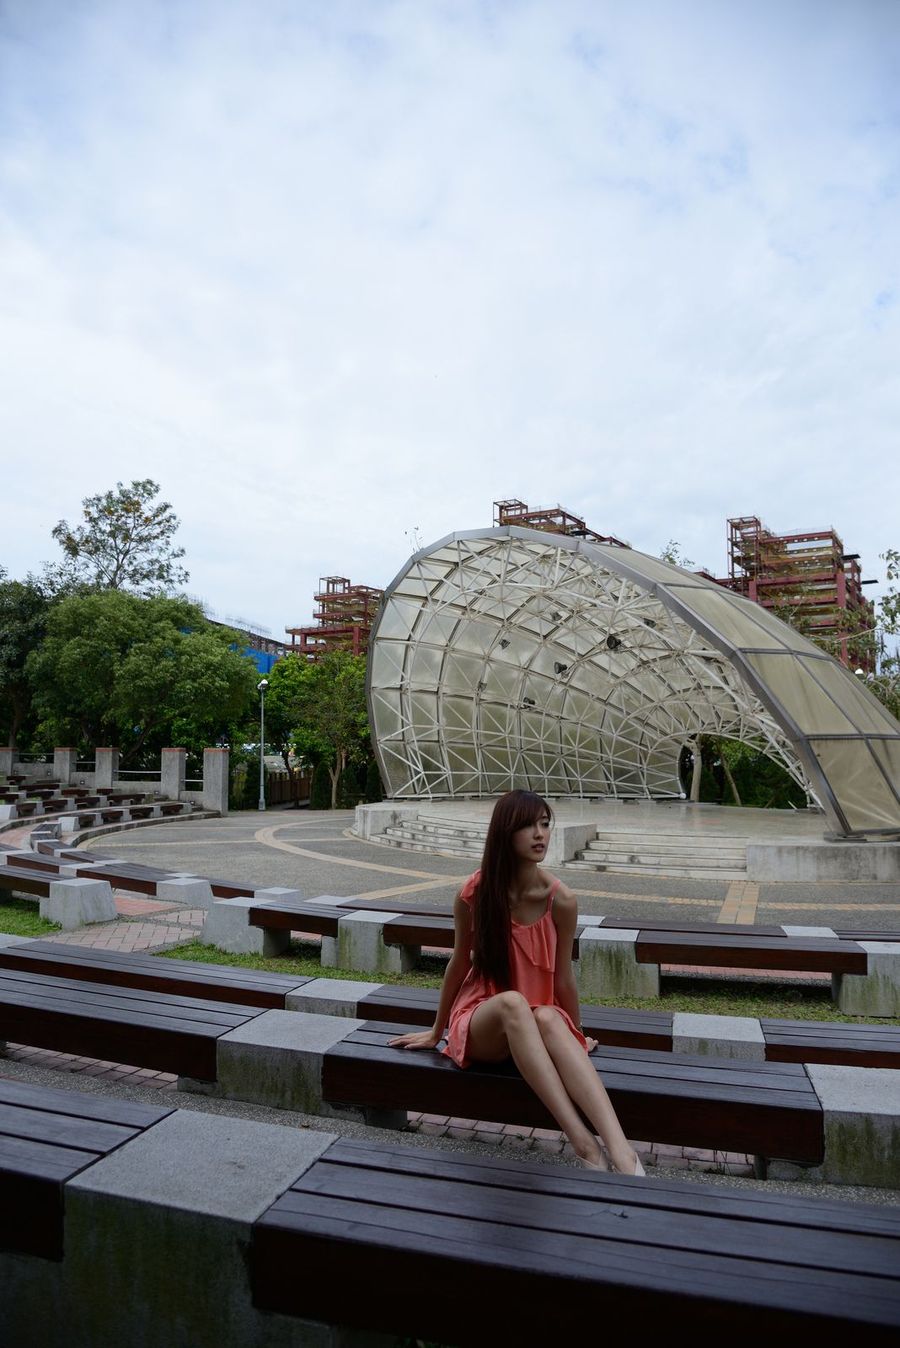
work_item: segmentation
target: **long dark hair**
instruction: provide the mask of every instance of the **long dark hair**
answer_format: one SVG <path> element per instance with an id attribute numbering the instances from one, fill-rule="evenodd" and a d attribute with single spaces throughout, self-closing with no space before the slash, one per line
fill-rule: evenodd
<path id="1" fill-rule="evenodd" d="M 501 797 L 495 805 L 487 833 L 479 879 L 473 901 L 473 933 L 472 956 L 475 970 L 499 989 L 508 989 L 510 982 L 509 942 L 510 930 L 509 895 L 519 864 L 512 847 L 512 835 L 545 815 L 552 819 L 550 807 L 540 795 L 526 790 L 513 790 Z"/>

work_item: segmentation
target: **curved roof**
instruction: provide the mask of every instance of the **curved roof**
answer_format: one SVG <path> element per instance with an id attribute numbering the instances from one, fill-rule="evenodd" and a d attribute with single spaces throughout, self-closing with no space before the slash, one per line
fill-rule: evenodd
<path id="1" fill-rule="evenodd" d="M 372 734 L 384 780 L 392 797 L 427 798 L 492 795 L 523 785 L 550 796 L 680 797 L 678 759 L 684 745 L 701 732 L 759 745 L 803 784 L 842 834 L 900 831 L 900 725 L 848 670 L 765 609 L 703 578 L 634 550 L 509 526 L 454 534 L 414 555 L 386 591 L 370 646 L 368 690 Z"/>

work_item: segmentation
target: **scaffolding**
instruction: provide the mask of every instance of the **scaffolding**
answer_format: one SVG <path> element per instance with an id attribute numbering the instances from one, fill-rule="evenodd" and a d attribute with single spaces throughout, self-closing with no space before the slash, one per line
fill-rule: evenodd
<path id="1" fill-rule="evenodd" d="M 513 525 L 525 528 L 583 538 L 591 542 L 628 548 L 628 544 L 613 536 L 603 536 L 588 528 L 584 520 L 572 514 L 560 506 L 531 510 L 521 499 L 494 501 L 494 517 L 493 522 L 495 527 Z"/>
<path id="2" fill-rule="evenodd" d="M 875 668 L 874 605 L 863 595 L 862 586 L 873 582 L 862 580 L 858 553 L 847 553 L 835 529 L 777 535 L 767 528 L 757 516 L 728 519 L 728 579 L 718 582 L 771 610 L 825 648 L 845 665 L 869 671 Z"/>
<path id="3" fill-rule="evenodd" d="M 311 625 L 298 628 L 285 628 L 286 632 L 291 638 L 290 652 L 308 660 L 316 660 L 332 650 L 344 650 L 358 656 L 367 650 L 370 634 L 384 591 L 375 587 L 351 584 L 349 578 L 338 576 L 320 577 L 319 589 L 313 598 L 317 606 Z"/>

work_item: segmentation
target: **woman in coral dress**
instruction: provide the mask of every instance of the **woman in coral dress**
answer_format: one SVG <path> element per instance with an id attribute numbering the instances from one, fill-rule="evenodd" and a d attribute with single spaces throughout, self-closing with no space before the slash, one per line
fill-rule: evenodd
<path id="1" fill-rule="evenodd" d="M 455 944 L 443 981 L 437 1014 L 432 1029 L 398 1036 L 390 1042 L 400 1048 L 437 1048 L 447 1029 L 445 1053 L 462 1069 L 474 1061 L 499 1062 L 511 1056 L 520 1072 L 566 1133 L 576 1154 L 585 1166 L 643 1176 L 642 1165 L 625 1137 L 602 1082 L 587 1054 L 597 1045 L 582 1034 L 571 955 L 577 920 L 576 896 L 541 868 L 553 819 L 548 804 L 533 792 L 516 790 L 498 799 L 490 823 L 480 870 L 463 885 L 454 902 Z"/>

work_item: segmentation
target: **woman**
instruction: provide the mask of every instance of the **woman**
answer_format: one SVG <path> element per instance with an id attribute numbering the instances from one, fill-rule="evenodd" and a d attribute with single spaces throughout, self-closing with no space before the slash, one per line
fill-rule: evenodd
<path id="1" fill-rule="evenodd" d="M 584 1166 L 643 1176 L 643 1167 L 624 1135 L 602 1082 L 587 1055 L 597 1044 L 582 1034 L 571 954 L 577 919 L 576 896 L 540 867 L 547 848 L 552 819 L 548 803 L 531 791 L 515 790 L 504 795 L 495 806 L 487 834 L 481 869 L 465 883 L 454 901 L 455 943 L 445 974 L 435 1021 L 430 1030 L 401 1035 L 389 1042 L 403 1048 L 437 1048 L 449 1021 L 446 1054 L 463 1069 L 473 1061 L 498 1062 L 511 1056 L 521 1074 L 556 1119 Z M 582 1114 L 591 1122 L 594 1133 L 585 1124 Z"/>

